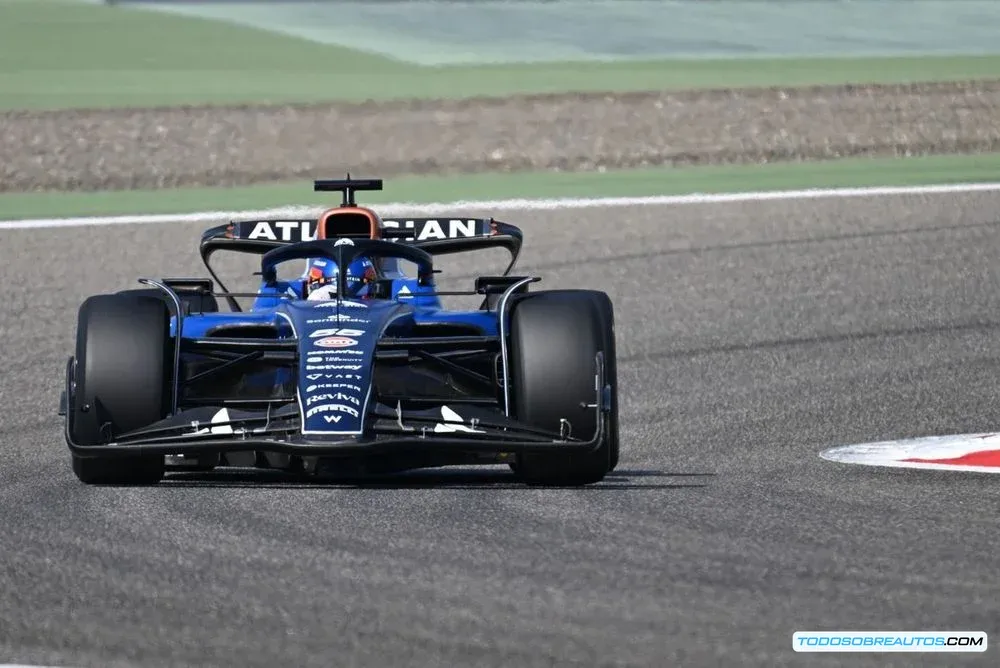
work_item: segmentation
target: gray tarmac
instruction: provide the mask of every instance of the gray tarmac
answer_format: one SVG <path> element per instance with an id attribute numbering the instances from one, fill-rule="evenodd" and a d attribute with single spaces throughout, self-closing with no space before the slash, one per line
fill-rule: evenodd
<path id="1" fill-rule="evenodd" d="M 88 488 L 74 479 L 56 411 L 65 360 L 71 351 L 77 305 L 89 294 L 128 287 L 138 275 L 200 275 L 195 246 L 204 224 L 5 231 L 0 234 L 5 295 L 0 308 L 0 405 L 4 406 L 0 476 L 0 661 L 81 666 L 392 666 L 399 665 L 554 666 L 832 666 L 997 665 L 995 647 L 980 655 L 910 654 L 804 655 L 791 650 L 795 630 L 984 630 L 1000 642 L 1000 585 L 997 580 L 1000 477 L 852 467 L 820 460 L 818 451 L 839 444 L 996 429 L 1000 420 L 1000 193 L 505 214 L 527 232 L 522 271 L 544 275 L 544 286 L 605 288 L 616 301 L 623 450 L 619 470 L 593 488 L 540 490 L 521 487 L 504 468 L 416 472 L 370 484 L 306 484 L 239 472 L 213 476 L 176 474 L 156 488 Z M 443 266 L 459 283 L 485 264 L 469 258 Z"/>

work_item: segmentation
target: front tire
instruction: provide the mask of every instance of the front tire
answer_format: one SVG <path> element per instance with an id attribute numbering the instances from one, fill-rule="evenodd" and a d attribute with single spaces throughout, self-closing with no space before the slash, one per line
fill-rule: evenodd
<path id="1" fill-rule="evenodd" d="M 202 313 L 214 313 L 219 311 L 218 303 L 214 295 L 201 293 L 196 291 L 177 289 L 176 293 L 183 309 L 183 315 Z M 164 292 L 157 288 L 143 288 L 119 291 L 116 295 L 132 297 L 148 297 L 162 301 L 166 306 L 170 314 L 174 316 L 175 306 L 173 300 Z"/>
<path id="2" fill-rule="evenodd" d="M 75 367 L 69 390 L 69 433 L 74 444 L 83 446 L 104 444 L 126 432 L 147 426 L 164 418 L 168 413 L 171 401 L 173 348 L 169 332 L 170 315 L 162 300 L 136 295 L 100 295 L 88 298 L 80 307 L 78 320 Z M 159 481 L 164 473 L 164 456 L 94 457 L 73 454 L 73 469 L 79 480 L 89 484 L 150 484 Z"/>
<path id="3" fill-rule="evenodd" d="M 72 469 L 79 480 L 87 484 L 96 485 L 140 486 L 157 484 L 163 477 L 165 469 L 162 457 L 95 458 L 72 455 Z"/>
<path id="4" fill-rule="evenodd" d="M 589 439 L 597 427 L 597 416 L 593 408 L 583 408 L 580 404 L 593 404 L 595 400 L 595 359 L 598 352 L 604 353 L 604 382 L 611 387 L 611 412 L 607 414 L 603 439 L 594 451 L 582 454 L 547 453 L 524 453 L 518 457 L 515 471 L 527 484 L 577 486 L 599 482 L 618 462 L 617 384 L 613 307 L 608 296 L 602 292 L 578 290 L 560 290 L 534 293 L 517 299 L 510 308 L 510 374 L 513 417 L 526 424 L 555 432 L 560 430 L 560 417 L 570 421 L 574 438 Z"/>

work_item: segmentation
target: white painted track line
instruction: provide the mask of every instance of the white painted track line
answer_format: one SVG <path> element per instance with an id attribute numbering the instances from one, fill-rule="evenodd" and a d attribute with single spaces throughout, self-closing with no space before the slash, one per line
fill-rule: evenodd
<path id="1" fill-rule="evenodd" d="M 1000 183 L 967 183 L 917 186 L 897 186 L 769 191 L 634 197 L 574 198 L 538 199 L 514 199 L 428 203 L 406 203 L 372 204 L 373 208 L 384 216 L 405 215 L 441 215 L 468 209 L 499 211 L 536 211 L 621 206 L 656 206 L 838 198 L 944 194 L 1000 191 Z M 0 221 L 0 230 L 65 227 L 192 222 L 208 222 L 261 217 L 290 217 L 315 215 L 325 207 L 300 205 L 261 210 L 239 211 L 221 211 L 169 214 L 80 217 L 70 218 L 47 218 Z"/>

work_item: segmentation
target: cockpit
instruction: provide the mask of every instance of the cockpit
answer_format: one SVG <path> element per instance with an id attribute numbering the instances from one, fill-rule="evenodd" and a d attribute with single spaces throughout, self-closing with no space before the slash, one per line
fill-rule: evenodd
<path id="1" fill-rule="evenodd" d="M 384 227 L 380 218 L 373 210 L 363 207 L 343 206 L 326 210 L 317 220 L 316 239 L 363 239 L 382 240 Z M 404 274 L 400 271 L 398 258 L 388 257 L 358 258 L 348 267 L 346 284 L 348 293 L 346 297 L 364 297 L 370 295 L 370 287 L 375 281 L 390 278 L 405 278 Z M 297 288 L 301 297 L 312 301 L 336 298 L 338 286 L 336 263 L 324 258 L 313 258 L 308 260 L 301 284 Z"/>

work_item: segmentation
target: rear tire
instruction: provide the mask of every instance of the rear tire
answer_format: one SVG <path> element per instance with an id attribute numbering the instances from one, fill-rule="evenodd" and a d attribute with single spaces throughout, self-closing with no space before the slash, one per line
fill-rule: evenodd
<path id="1" fill-rule="evenodd" d="M 82 446 L 104 444 L 126 432 L 147 426 L 164 418 L 168 413 L 171 402 L 173 347 L 169 332 L 170 316 L 162 300 L 128 294 L 92 296 L 82 304 L 79 311 L 75 365 L 69 395 L 69 432 L 73 442 Z M 146 484 L 158 482 L 164 474 L 164 456 L 96 457 L 73 455 L 73 469 L 80 481 L 91 484 Z"/>
<path id="2" fill-rule="evenodd" d="M 527 484 L 573 486 L 586 485 L 600 481 L 617 464 L 618 454 L 617 385 L 613 307 L 606 293 L 580 290 L 561 290 L 534 293 L 517 299 L 510 308 L 510 374 L 513 417 L 520 422 L 543 429 L 559 432 L 561 417 L 570 420 L 574 438 L 589 439 L 598 426 L 594 409 L 583 409 L 580 404 L 593 404 L 595 399 L 595 357 L 598 352 L 604 352 L 605 384 L 611 386 L 611 409 L 602 443 L 593 451 L 585 454 L 543 453 L 526 453 L 519 456 L 514 470 Z"/>

